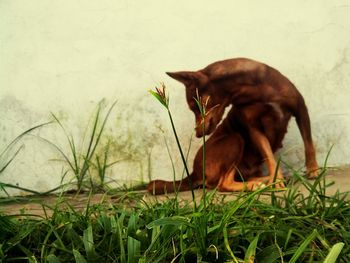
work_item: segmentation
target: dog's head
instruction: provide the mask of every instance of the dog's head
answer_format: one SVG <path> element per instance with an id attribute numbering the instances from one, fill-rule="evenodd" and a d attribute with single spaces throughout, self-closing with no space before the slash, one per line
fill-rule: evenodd
<path id="1" fill-rule="evenodd" d="M 200 71 L 182 71 L 180 72 L 167 72 L 168 75 L 178 81 L 184 84 L 186 88 L 186 97 L 188 105 L 191 110 L 195 115 L 196 129 L 195 127 L 197 137 L 201 137 L 212 133 L 221 120 L 225 110 L 225 107 L 228 106 L 229 102 L 227 98 L 221 94 L 220 90 L 216 89 L 209 79 L 205 74 Z M 204 120 L 203 119 L 199 108 L 196 102 L 199 96 L 204 104 L 206 114 Z M 203 121 L 204 123 L 204 133 L 203 130 Z"/>

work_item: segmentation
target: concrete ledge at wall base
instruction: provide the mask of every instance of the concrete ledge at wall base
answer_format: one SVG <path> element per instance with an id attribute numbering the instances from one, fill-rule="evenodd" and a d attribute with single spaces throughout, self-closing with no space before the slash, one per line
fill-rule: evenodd
<path id="1" fill-rule="evenodd" d="M 71 194 L 63 197 L 66 202 L 61 202 L 61 207 L 63 210 L 67 203 L 68 203 L 79 211 L 84 211 L 87 204 L 91 205 L 96 204 L 105 204 L 122 203 L 126 206 L 131 207 L 135 203 L 133 198 L 128 198 L 126 194 L 128 192 L 118 192 L 120 193 L 108 194 L 95 194 L 90 197 L 88 193 L 80 194 Z M 0 211 L 5 214 L 12 215 L 17 215 L 21 213 L 36 215 L 52 215 L 52 211 L 46 207 L 45 212 L 41 203 L 54 207 L 58 200 L 58 196 L 52 195 L 41 198 L 32 198 L 20 203 L 14 202 L 3 204 Z M 350 165 L 346 166 L 334 168 L 329 168 L 326 177 L 326 184 L 333 182 L 335 183 L 327 188 L 326 195 L 330 196 L 334 195 L 338 190 L 341 193 L 345 193 L 350 191 Z M 175 194 L 171 194 L 155 196 L 151 195 L 144 190 L 132 191 L 133 196 L 138 195 L 145 203 L 149 204 L 166 201 L 175 197 Z M 220 202 L 223 200 L 227 202 L 236 199 L 239 193 L 216 193 L 215 198 L 214 196 L 216 202 Z M 186 203 L 192 201 L 191 191 L 179 192 L 178 199 L 180 203 Z M 308 195 L 308 191 L 304 186 L 296 185 L 292 187 L 297 187 L 301 194 Z M 199 202 L 203 193 L 202 189 L 195 190 L 196 201 Z M 261 200 L 268 202 L 271 200 L 269 194 L 260 195 Z M 281 195 L 285 192 L 282 191 L 277 194 Z M 350 195 L 348 195 L 346 199 L 350 200 Z"/>

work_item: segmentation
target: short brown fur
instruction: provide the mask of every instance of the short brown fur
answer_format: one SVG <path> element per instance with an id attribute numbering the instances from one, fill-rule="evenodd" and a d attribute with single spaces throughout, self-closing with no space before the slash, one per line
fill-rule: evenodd
<path id="1" fill-rule="evenodd" d="M 184 84 L 186 88 L 186 96 L 189 107 L 194 112 L 196 121 L 196 133 L 197 137 L 203 137 L 202 119 L 194 99 L 198 94 L 202 97 L 209 98 L 207 108 L 208 115 L 204 118 L 205 134 L 209 134 L 213 132 L 222 118 L 225 108 L 230 105 L 236 108 L 236 115 L 242 120 L 250 141 L 258 151 L 260 155 L 266 162 L 269 173 L 269 182 L 271 182 L 277 169 L 277 179 L 283 179 L 281 171 L 278 167 L 273 155 L 275 146 L 271 143 L 274 141 L 281 144 L 289 120 L 291 116 L 295 117 L 304 143 L 306 164 L 307 172 L 310 178 L 317 176 L 317 172 L 318 166 L 316 161 L 315 150 L 312 139 L 309 115 L 303 98 L 294 85 L 284 76 L 278 71 L 262 63 L 252 60 L 244 58 L 237 58 L 216 62 L 199 71 L 187 71 L 168 73 L 168 75 Z M 263 125 L 259 118 L 263 116 L 267 120 L 271 120 L 268 114 L 262 115 L 258 112 L 261 108 L 261 104 L 265 110 L 268 104 L 274 115 L 281 115 L 286 121 L 283 133 L 274 131 L 274 135 L 269 134 L 277 129 L 267 127 L 271 124 L 273 128 L 274 122 Z M 278 187 L 284 187 L 283 183 L 278 185 Z M 254 109 L 254 105 L 260 105 L 260 106 Z M 265 125 L 264 131 L 260 128 Z M 255 110 L 245 110 L 247 108 Z M 240 159 L 236 156 L 235 160 Z M 217 145 L 212 147 L 221 147 Z M 249 147 L 244 150 L 248 151 Z M 220 157 L 224 158 L 225 154 Z M 246 163 L 243 158 L 243 163 Z"/>
<path id="2" fill-rule="evenodd" d="M 290 116 L 281 116 L 272 105 L 258 103 L 240 110 L 232 107 L 227 116 L 206 142 L 206 170 L 205 185 L 209 190 L 218 187 L 218 191 L 233 191 L 252 190 L 257 187 L 262 183 L 269 183 L 269 177 L 262 177 L 260 166 L 264 160 L 259 151 L 254 145 L 250 138 L 246 124 L 248 116 L 259 121 L 259 130 L 266 135 L 274 153 L 281 145 Z M 174 192 L 175 190 L 180 191 L 190 190 L 190 182 L 194 189 L 203 185 L 203 146 L 198 151 L 195 157 L 193 167 L 193 171 L 190 176 L 178 181 L 173 182 L 158 180 L 152 181 L 148 186 L 148 192 L 155 194 L 160 194 Z"/>

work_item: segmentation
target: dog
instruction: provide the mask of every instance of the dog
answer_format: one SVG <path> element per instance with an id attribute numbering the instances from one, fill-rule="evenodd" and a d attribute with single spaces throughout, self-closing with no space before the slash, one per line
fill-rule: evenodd
<path id="1" fill-rule="evenodd" d="M 244 108 L 256 104 L 270 105 L 270 109 L 273 109 L 274 114 L 279 114 L 288 118 L 295 117 L 299 129 L 303 140 L 305 152 L 305 162 L 308 178 L 316 178 L 318 174 L 318 165 L 316 159 L 316 153 L 312 138 L 309 114 L 303 98 L 297 89 L 291 81 L 277 70 L 265 64 L 246 58 L 234 58 L 213 63 L 203 69 L 196 71 L 167 72 L 168 75 L 184 84 L 186 88 L 186 97 L 189 107 L 195 115 L 196 129 L 196 136 L 199 137 L 210 134 L 214 131 L 221 120 L 227 106 L 232 105 L 236 108 L 238 113 L 244 111 Z M 273 154 L 273 148 L 268 138 L 268 134 L 264 134 L 259 127 L 260 123 L 253 117 L 255 113 L 253 111 L 249 111 L 250 116 L 246 116 L 246 125 L 250 140 L 255 146 L 266 161 L 269 177 L 271 182 L 277 169 L 277 179 L 283 180 L 281 169 L 277 168 L 277 163 Z M 202 120 L 201 115 L 194 99 L 199 94 L 204 101 L 208 101 L 207 110 L 208 113 L 204 121 L 204 134 L 201 124 Z M 282 187 L 285 185 L 281 184 L 276 187 Z"/>
<path id="2" fill-rule="evenodd" d="M 259 150 L 251 139 L 248 130 L 248 125 L 254 125 L 262 133 L 266 135 L 273 152 L 282 147 L 282 141 L 286 132 L 290 115 L 281 115 L 281 113 L 274 105 L 261 103 L 256 103 L 240 109 L 232 107 L 224 120 L 215 130 L 206 142 L 205 188 L 212 189 L 217 187 L 218 191 L 228 192 L 237 191 L 249 191 L 258 188 L 260 184 L 270 183 L 270 178 L 262 175 L 260 167 L 264 159 Z M 160 180 L 151 181 L 148 186 L 148 191 L 153 194 L 162 194 L 177 191 L 184 191 L 197 188 L 203 185 L 203 145 L 198 151 L 195 157 L 193 165 L 193 171 L 190 176 L 178 181 L 173 182 Z"/>

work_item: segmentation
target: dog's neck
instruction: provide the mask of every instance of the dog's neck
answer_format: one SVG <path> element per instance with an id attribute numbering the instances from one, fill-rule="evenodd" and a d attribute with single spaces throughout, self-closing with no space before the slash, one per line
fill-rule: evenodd
<path id="1" fill-rule="evenodd" d="M 237 110 L 233 105 L 226 116 L 217 127 L 213 135 L 215 134 L 218 135 L 225 134 L 225 135 L 236 132 L 241 132 L 245 130 L 244 126 L 242 123 L 241 119 Z"/>

